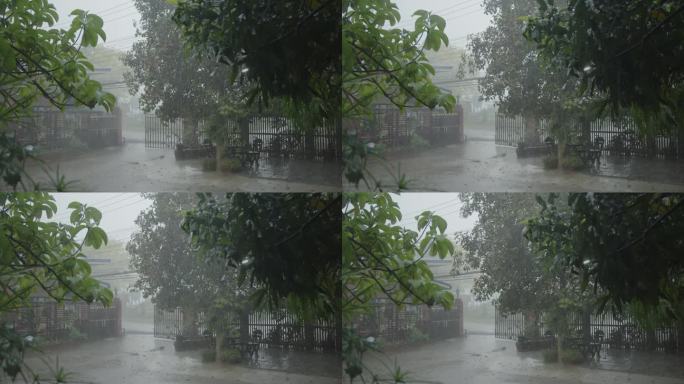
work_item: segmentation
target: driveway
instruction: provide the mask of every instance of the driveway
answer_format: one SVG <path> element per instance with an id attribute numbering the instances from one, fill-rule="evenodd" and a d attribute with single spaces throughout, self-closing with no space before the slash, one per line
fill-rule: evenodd
<path id="1" fill-rule="evenodd" d="M 389 351 L 384 355 L 369 355 L 365 362 L 372 367 L 376 373 L 383 373 L 386 378 L 389 374 L 386 367 L 393 367 L 395 362 L 404 371 L 408 372 L 408 383 L 454 384 L 498 384 L 502 383 L 521 384 L 620 384 L 624 383 L 639 384 L 684 384 L 684 356 L 675 356 L 662 353 L 643 353 L 631 352 L 605 354 L 599 362 L 580 366 L 569 366 L 556 363 L 548 364 L 544 363 L 540 352 L 517 353 L 513 341 L 498 340 L 490 335 L 470 335 L 466 337 L 439 341 L 416 347 L 406 347 Z"/>
<path id="2" fill-rule="evenodd" d="M 668 192 L 684 191 L 684 161 L 676 161 L 637 159 L 616 159 L 603 157 L 601 167 L 592 173 L 544 169 L 541 157 L 518 159 L 514 148 L 495 145 L 494 141 L 482 136 L 469 139 L 466 143 L 415 151 L 406 151 L 388 154 L 384 159 L 374 159 L 369 162 L 368 170 L 385 185 L 387 190 L 393 190 L 392 174 L 404 173 L 409 181 L 409 191 L 466 192 Z M 346 185 L 347 189 L 357 189 L 351 185 Z"/>
<path id="3" fill-rule="evenodd" d="M 164 384 L 189 383 L 208 384 L 213 383 L 236 384 L 276 384 L 291 383 L 314 384 L 336 384 L 341 382 L 340 369 L 330 369 L 340 367 L 337 357 L 321 354 L 304 354 L 290 353 L 285 359 L 281 356 L 265 369 L 217 363 L 202 363 L 200 351 L 175 352 L 172 341 L 156 339 L 150 335 L 135 334 L 122 337 L 82 343 L 78 345 L 46 349 L 44 354 L 34 354 L 27 359 L 28 364 L 43 377 L 50 377 L 44 359 L 54 367 L 57 357 L 59 361 L 59 366 L 71 373 L 69 383 L 116 384 Z"/>
<path id="4" fill-rule="evenodd" d="M 218 172 L 206 172 L 202 170 L 202 160 L 175 161 L 173 149 L 163 149 L 145 148 L 144 143 L 135 140 L 119 147 L 110 147 L 97 150 L 62 150 L 40 156 L 44 163 L 30 162 L 27 167 L 28 174 L 45 188 L 50 185 L 48 178 L 42 168 L 46 166 L 52 169 L 52 175 L 56 169 L 69 180 L 77 181 L 68 190 L 83 192 L 154 192 L 177 191 L 209 192 L 294 192 L 341 191 L 341 167 L 335 164 L 295 160 L 284 162 L 273 162 L 263 159 L 257 171 L 245 171 L 238 174 Z"/>

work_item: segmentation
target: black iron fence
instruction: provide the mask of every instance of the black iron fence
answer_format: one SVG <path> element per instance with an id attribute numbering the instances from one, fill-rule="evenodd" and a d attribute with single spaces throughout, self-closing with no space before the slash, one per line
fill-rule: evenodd
<path id="1" fill-rule="evenodd" d="M 69 108 L 64 111 L 43 107 L 36 107 L 32 115 L 10 125 L 9 130 L 17 143 L 25 146 L 30 145 L 49 150 L 63 148 L 80 143 L 92 148 L 120 145 L 123 143 L 122 130 L 122 115 L 120 110 L 116 109 L 113 113 L 76 108 Z"/>
<path id="2" fill-rule="evenodd" d="M 595 338 L 598 334 L 602 335 L 603 343 L 614 349 L 656 350 L 669 352 L 684 351 L 684 330 L 674 326 L 650 329 L 640 326 L 631 315 L 618 315 L 610 313 L 598 314 L 584 314 L 577 312 L 567 316 L 570 327 L 570 333 L 574 336 Z M 543 315 L 525 314 L 521 313 L 505 314 L 495 307 L 495 337 L 502 339 L 514 339 L 532 332 L 538 335 L 543 335 L 550 331 Z"/>
<path id="3" fill-rule="evenodd" d="M 571 141 L 578 143 L 586 142 L 593 143 L 598 138 L 602 138 L 605 144 L 603 148 L 604 153 L 610 155 L 644 157 L 668 159 L 681 159 L 684 155 L 683 143 L 676 133 L 664 134 L 652 134 L 639 136 L 635 122 L 629 119 L 618 121 L 607 119 L 599 119 L 583 123 L 576 121 L 569 125 Z M 517 146 L 532 139 L 536 143 L 543 143 L 548 137 L 555 138 L 550 128 L 550 122 L 546 120 L 535 121 L 533 127 L 528 127 L 528 122 L 521 116 L 513 117 L 497 114 L 495 120 L 495 141 L 497 145 Z M 528 128 L 533 131 L 525 133 Z"/>
<path id="4" fill-rule="evenodd" d="M 354 131 L 360 140 L 371 143 L 381 144 L 388 148 L 400 148 L 417 144 L 417 140 L 425 140 L 432 145 L 462 143 L 464 139 L 463 126 L 463 110 L 459 104 L 454 113 L 450 113 L 434 111 L 427 108 L 406 108 L 402 111 L 393 105 L 375 105 L 372 117 L 363 119 L 351 119 L 346 122 L 348 132 Z"/>
<path id="5" fill-rule="evenodd" d="M 70 302 L 58 303 L 48 298 L 36 297 L 31 299 L 31 305 L 14 310 L 4 314 L 0 317 L 0 323 L 4 323 L 21 335 L 27 336 L 40 337 L 46 340 L 55 341 L 69 340 L 75 338 L 98 338 L 118 336 L 122 336 L 122 305 L 119 299 L 115 298 L 111 307 L 105 307 L 100 304 L 88 304 L 80 302 Z"/>
<path id="6" fill-rule="evenodd" d="M 247 146 L 269 156 L 330 161 L 341 161 L 341 130 L 334 122 L 328 122 L 310 131 L 305 132 L 296 128 L 292 120 L 284 117 L 264 116 L 255 116 L 244 120 L 232 119 L 226 119 L 223 123 L 223 132 L 225 144 L 229 146 Z M 147 147 L 156 148 L 175 148 L 177 144 L 192 144 L 209 142 L 209 137 L 206 125 L 202 122 L 195 124 L 190 124 L 182 119 L 165 122 L 153 115 L 147 115 L 145 119 L 145 142 Z M 195 132 L 188 132 L 191 128 Z"/>
<path id="7" fill-rule="evenodd" d="M 319 320 L 306 322 L 285 310 L 271 312 L 261 311 L 254 311 L 241 318 L 237 314 L 226 321 L 238 334 L 245 335 L 250 341 L 255 341 L 268 348 L 282 348 L 300 350 L 338 351 L 341 347 L 341 336 L 338 328 L 334 322 Z M 188 315 L 184 316 L 183 309 L 179 308 L 173 311 L 165 311 L 155 307 L 154 318 L 154 336 L 160 338 L 174 339 L 178 336 L 185 335 L 188 329 L 186 322 Z M 198 335 L 207 335 L 206 319 L 203 313 L 189 315 L 195 320 L 191 331 Z"/>
<path id="8" fill-rule="evenodd" d="M 430 339 L 435 340 L 463 336 L 463 308 L 462 301 L 457 300 L 453 308 L 448 310 L 438 306 L 429 307 L 425 305 L 407 305 L 400 307 L 391 302 L 384 300 L 378 300 L 373 306 L 373 313 L 355 319 L 354 324 L 356 330 L 361 337 L 371 336 L 390 344 L 397 344 L 420 341 Z"/>

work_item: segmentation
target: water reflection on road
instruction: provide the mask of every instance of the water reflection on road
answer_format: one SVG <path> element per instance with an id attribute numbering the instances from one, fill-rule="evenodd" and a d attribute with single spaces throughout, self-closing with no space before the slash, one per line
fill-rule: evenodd
<path id="1" fill-rule="evenodd" d="M 75 345 L 47 348 L 43 354 L 33 354 L 27 358 L 28 364 L 43 377 L 49 377 L 49 370 L 43 360 L 48 361 L 53 367 L 58 357 L 60 366 L 73 373 L 70 382 L 83 383 L 114 384 L 123 383 L 131 384 L 208 383 L 246 384 L 257 383 L 283 384 L 283 382 L 321 384 L 339 383 L 339 369 L 334 371 L 324 371 L 325 367 L 340 367 L 335 356 L 316 354 L 294 354 L 289 357 L 269 360 L 265 352 L 258 365 L 254 367 L 216 363 L 202 363 L 200 351 L 175 352 L 172 341 L 156 339 L 151 335 L 131 334 L 123 337 L 87 342 Z"/>
<path id="2" fill-rule="evenodd" d="M 542 352 L 517 353 L 514 341 L 498 340 L 490 335 L 471 335 L 467 337 L 434 342 L 415 347 L 407 347 L 386 351 L 386 355 L 370 355 L 366 361 L 378 372 L 387 372 L 383 366 L 387 364 L 391 368 L 395 361 L 404 370 L 409 372 L 409 382 L 489 384 L 508 383 L 520 384 L 527 383 L 542 383 L 569 384 L 573 383 L 602 384 L 632 383 L 637 384 L 667 384 L 684 383 L 684 356 L 667 355 L 662 353 L 626 352 L 611 351 L 603 356 L 600 361 L 579 366 L 543 363 Z"/>

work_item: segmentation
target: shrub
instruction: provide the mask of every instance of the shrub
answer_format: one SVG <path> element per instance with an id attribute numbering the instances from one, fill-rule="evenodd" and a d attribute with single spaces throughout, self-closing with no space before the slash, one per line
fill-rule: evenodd
<path id="1" fill-rule="evenodd" d="M 579 157 L 575 155 L 568 155 L 562 159 L 561 165 L 563 169 L 577 171 L 581 170 L 585 168 L 585 165 Z"/>
<path id="2" fill-rule="evenodd" d="M 410 137 L 410 143 L 409 141 L 410 148 L 415 149 L 424 149 L 429 147 L 430 145 L 429 141 L 424 138 L 420 135 L 419 134 L 415 134 Z"/>
<path id="3" fill-rule="evenodd" d="M 212 362 L 216 361 L 216 354 L 215 350 L 206 350 L 202 352 L 202 362 L 209 363 L 207 362 Z"/>
<path id="4" fill-rule="evenodd" d="M 554 363 L 558 361 L 558 354 L 557 349 L 548 349 L 543 352 L 543 361 L 546 363 Z"/>
<path id="5" fill-rule="evenodd" d="M 544 169 L 550 170 L 551 169 L 557 169 L 558 167 L 558 157 L 555 155 L 550 155 L 543 158 L 543 163 Z"/>
<path id="6" fill-rule="evenodd" d="M 70 340 L 75 340 L 80 341 L 85 340 L 87 339 L 87 335 L 81 332 L 76 328 L 70 328 L 69 331 L 69 336 L 68 336 Z"/>
<path id="7" fill-rule="evenodd" d="M 217 169 L 217 162 L 215 158 L 206 158 L 203 160 L 202 167 L 203 171 L 207 172 L 216 171 Z"/>
<path id="8" fill-rule="evenodd" d="M 234 173 L 238 172 L 243 168 L 239 159 L 232 158 L 228 158 L 226 159 L 222 159 L 220 163 L 219 167 L 222 172 L 230 172 Z"/>
<path id="9" fill-rule="evenodd" d="M 241 355 L 239 351 L 236 349 L 227 349 L 222 351 L 221 356 L 221 361 L 225 363 L 235 364 L 240 363 L 241 359 Z"/>
<path id="10" fill-rule="evenodd" d="M 420 329 L 416 328 L 411 328 L 409 332 L 408 339 L 410 343 L 413 343 L 427 341 L 429 340 L 429 335 L 421 331 Z"/>
<path id="11" fill-rule="evenodd" d="M 572 349 L 562 350 L 561 355 L 563 363 L 577 365 L 575 364 L 580 364 L 584 362 L 584 357 L 578 350 Z"/>

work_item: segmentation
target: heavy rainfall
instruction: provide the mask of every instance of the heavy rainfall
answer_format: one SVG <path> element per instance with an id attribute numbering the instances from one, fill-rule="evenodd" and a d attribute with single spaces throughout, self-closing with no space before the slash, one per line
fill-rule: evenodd
<path id="1" fill-rule="evenodd" d="M 107 3 L 84 0 L 0 0 L 0 179 L 0 248 L 0 382 L 26 383 L 424 383 L 684 384 L 684 174 L 682 164 L 684 149 L 684 6 L 680 0 L 278 0 L 119 0 Z"/>
<path id="2" fill-rule="evenodd" d="M 337 291 L 340 267 L 340 194 L 241 194 L 217 196 L 182 193 L 82 193 L 50 194 L 49 193 L 1 194 L 0 224 L 3 230 L 0 307 L 2 382 L 33 383 L 262 383 L 337 383 L 341 375 L 341 337 Z"/>

